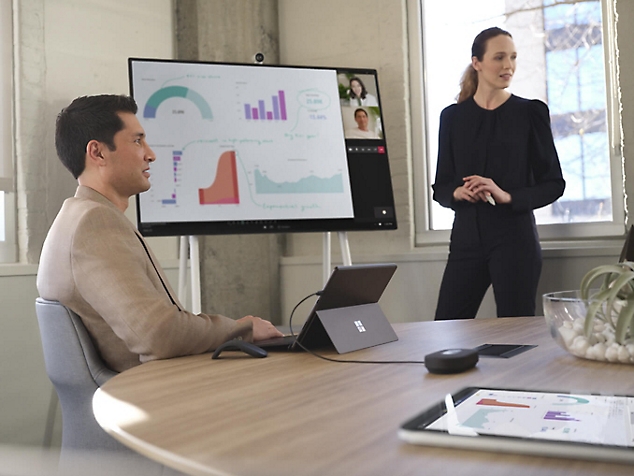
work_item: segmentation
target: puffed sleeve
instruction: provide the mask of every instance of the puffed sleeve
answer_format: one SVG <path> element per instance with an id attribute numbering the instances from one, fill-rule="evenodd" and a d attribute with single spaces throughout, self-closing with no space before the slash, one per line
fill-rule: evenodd
<path id="1" fill-rule="evenodd" d="M 457 203 L 453 199 L 453 192 L 463 183 L 461 177 L 457 177 L 455 159 L 452 148 L 451 129 L 452 120 L 456 110 L 455 104 L 444 109 L 441 114 L 440 118 L 438 156 L 435 181 L 432 187 L 434 192 L 432 198 L 445 208 L 455 208 Z"/>
<path id="2" fill-rule="evenodd" d="M 557 152 L 554 143 L 550 122 L 549 110 L 546 104 L 538 100 L 528 101 L 528 112 L 530 128 L 528 158 L 529 171 L 528 183 L 526 187 L 511 191 L 513 211 L 524 211 L 536 209 L 550 204 L 557 200 L 564 193 L 565 185 Z"/>

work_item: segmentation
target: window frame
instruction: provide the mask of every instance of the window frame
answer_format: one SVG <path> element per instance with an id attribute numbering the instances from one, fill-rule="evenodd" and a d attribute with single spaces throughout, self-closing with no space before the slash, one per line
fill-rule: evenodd
<path id="1" fill-rule="evenodd" d="M 17 250 L 15 228 L 15 214 L 16 210 L 15 197 L 15 193 L 4 192 L 4 214 L 5 236 L 5 240 L 0 242 L 0 264 L 7 263 L 15 263 L 17 256 Z"/>
<path id="2" fill-rule="evenodd" d="M 0 201 L 0 207 L 3 202 L 3 213 L 0 217 L 3 221 L 5 239 L 0 241 L 0 263 L 15 263 L 17 258 L 16 232 L 15 172 L 14 161 L 14 135 L 13 120 L 14 114 L 13 59 L 13 10 L 11 2 L 0 2 L 0 15 L 2 23 L 1 51 L 0 60 L 4 63 L 0 71 L 0 82 L 1 106 L 0 111 L 3 115 L 1 123 L 2 127 L 0 135 L 3 139 L 0 148 L 0 159 L 4 165 L 8 163 L 6 172 L 9 176 L 0 178 L 0 191 L 5 199 Z"/>
<path id="3" fill-rule="evenodd" d="M 619 54 L 616 29 L 617 17 L 615 12 L 616 0 L 600 0 L 602 11 L 604 55 L 606 82 L 606 108 L 610 157 L 613 219 L 608 222 L 597 222 L 537 225 L 541 243 L 548 242 L 554 246 L 565 246 L 571 242 L 583 240 L 622 237 L 626 231 L 627 216 L 625 204 L 626 193 L 625 186 L 625 173 L 623 153 L 623 136 L 621 110 L 621 95 L 619 85 Z M 451 230 L 431 230 L 431 209 L 432 201 L 431 192 L 430 161 L 436 161 L 437 157 L 430 157 L 427 137 L 437 136 L 438 131 L 427 131 L 424 52 L 425 40 L 423 33 L 423 2 L 430 0 L 411 0 L 407 2 L 408 12 L 408 22 L 411 101 L 410 104 L 412 141 L 415 247 L 423 247 L 449 243 Z"/>

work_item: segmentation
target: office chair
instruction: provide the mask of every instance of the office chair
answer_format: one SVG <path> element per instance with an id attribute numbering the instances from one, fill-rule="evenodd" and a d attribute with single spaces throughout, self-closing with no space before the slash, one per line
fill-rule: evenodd
<path id="1" fill-rule="evenodd" d="M 131 450 L 107 434 L 96 422 L 92 408 L 92 400 L 94 392 L 117 373 L 104 364 L 79 316 L 59 302 L 36 298 L 36 312 L 39 325 L 47 374 L 53 384 L 62 408 L 62 457 L 66 459 L 67 463 L 73 465 L 89 450 L 93 455 L 108 452 L 116 452 L 116 458 L 112 461 L 118 461 L 125 470 L 134 470 L 134 474 L 145 475 L 178 475 L 182 474 L 161 465 Z"/>
<path id="2" fill-rule="evenodd" d="M 109 435 L 97 424 L 92 411 L 92 398 L 95 391 L 117 373 L 107 368 L 101 359 L 89 335 L 80 318 L 75 313 L 58 302 L 36 298 L 36 310 L 40 331 L 47 374 L 54 386 L 60 401 L 62 412 L 62 449 L 85 449 L 116 450 L 127 449 Z"/>

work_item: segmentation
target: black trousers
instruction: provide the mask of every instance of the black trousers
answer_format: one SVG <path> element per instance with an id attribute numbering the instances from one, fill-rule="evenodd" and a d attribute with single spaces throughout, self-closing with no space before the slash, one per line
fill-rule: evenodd
<path id="1" fill-rule="evenodd" d="M 452 249 L 444 272 L 435 316 L 435 320 L 466 319 L 475 317 L 486 292 L 492 283 L 498 317 L 535 316 L 536 295 L 542 264 L 541 248 L 538 241 L 528 234 L 517 240 L 496 240 L 475 247 Z"/>

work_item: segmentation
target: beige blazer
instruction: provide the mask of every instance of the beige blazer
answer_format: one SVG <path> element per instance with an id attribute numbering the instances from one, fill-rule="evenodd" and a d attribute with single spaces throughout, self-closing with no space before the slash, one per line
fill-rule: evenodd
<path id="1" fill-rule="evenodd" d="M 42 250 L 37 278 L 37 287 L 41 297 L 61 302 L 79 315 L 87 328 L 106 364 L 115 371 L 122 371 L 147 361 L 208 352 L 228 340 L 239 336 L 246 340 L 252 340 L 252 326 L 250 322 L 240 323 L 220 315 L 193 314 L 183 309 L 169 284 L 159 263 L 135 227 L 113 203 L 91 188 L 79 186 L 74 197 L 66 200 L 50 229 Z"/>

